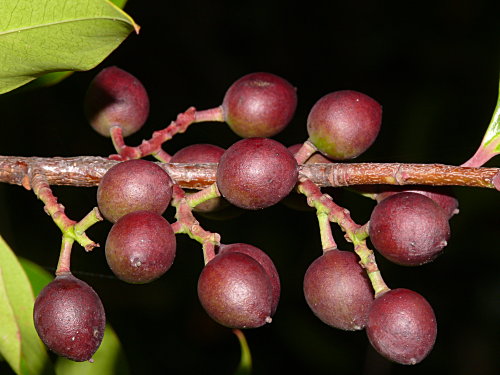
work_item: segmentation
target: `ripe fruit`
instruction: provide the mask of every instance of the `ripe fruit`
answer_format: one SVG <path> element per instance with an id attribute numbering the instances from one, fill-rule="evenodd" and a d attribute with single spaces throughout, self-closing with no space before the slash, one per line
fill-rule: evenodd
<path id="1" fill-rule="evenodd" d="M 172 157 L 169 162 L 172 163 L 218 163 L 225 150 L 218 146 L 210 144 L 194 144 L 185 147 L 177 151 Z M 217 197 L 204 202 L 193 208 L 193 211 L 204 213 L 218 211 L 228 206 L 227 201 L 221 197 Z"/>
<path id="2" fill-rule="evenodd" d="M 117 277 L 126 282 L 139 284 L 151 282 L 164 274 L 172 265 L 176 251 L 176 240 L 175 235 L 168 221 L 160 215 L 147 211 L 137 211 L 125 215 L 116 222 L 111 229 L 106 240 L 105 251 L 106 259 L 110 268 Z"/>
<path id="3" fill-rule="evenodd" d="M 128 160 L 115 165 L 107 171 L 101 180 L 97 192 L 97 202 L 100 211 L 105 218 L 111 222 L 115 222 L 121 217 L 128 213 L 140 210 L 146 210 L 154 212 L 161 215 L 167 208 L 171 200 L 173 183 L 169 175 L 159 166 L 152 162 L 141 159 Z"/>
<path id="4" fill-rule="evenodd" d="M 267 274 L 271 283 L 272 289 L 272 300 L 271 317 L 275 313 L 279 302 L 281 286 L 279 276 L 276 268 L 272 260 L 265 252 L 258 248 L 249 244 L 243 243 L 232 243 L 234 244 L 220 245 L 219 254 L 222 254 L 232 252 L 236 252 L 246 254 L 254 259 L 263 267 Z"/>
<path id="5" fill-rule="evenodd" d="M 104 69 L 94 78 L 90 84 L 84 99 L 84 112 L 93 129 L 102 135 L 109 137 L 111 127 L 118 126 L 122 128 L 122 133 L 124 137 L 132 134 L 139 130 L 145 122 L 149 114 L 149 100 L 148 95 L 144 87 L 138 79 L 129 73 L 119 68 L 113 66 Z"/>
<path id="6" fill-rule="evenodd" d="M 365 271 L 359 264 L 357 255 L 349 251 L 331 250 L 326 252 L 312 263 L 306 271 L 303 285 L 306 302 L 317 317 L 330 326 L 344 330 L 359 330 L 364 328 L 367 322 L 369 310 L 373 299 L 373 290 Z"/>
<path id="7" fill-rule="evenodd" d="M 298 173 L 297 162 L 287 148 L 280 143 L 271 139 L 263 138 L 249 138 L 238 141 L 228 148 L 221 158 L 217 170 L 217 185 L 222 195 L 231 203 L 241 208 L 254 210 L 268 207 L 277 203 L 291 192 L 297 181 Z"/>
<path id="8" fill-rule="evenodd" d="M 192 144 L 181 149 L 176 152 L 172 157 L 169 162 L 174 163 L 218 163 L 221 157 L 225 150 L 218 146 L 210 144 Z"/>
<path id="9" fill-rule="evenodd" d="M 458 213 L 458 200 L 454 196 L 451 190 L 447 187 L 425 186 L 420 186 L 417 188 L 410 188 L 402 186 L 392 186 L 375 195 L 378 202 L 379 202 L 391 195 L 404 191 L 422 194 L 430 198 L 440 206 L 445 212 L 449 218 Z"/>
<path id="10" fill-rule="evenodd" d="M 375 248 L 385 257 L 393 262 L 401 265 L 414 266 L 430 262 L 438 256 L 446 245 L 450 235 L 450 229 L 446 213 L 431 199 L 424 195 L 410 192 L 403 192 L 388 197 L 375 206 L 370 218 L 369 229 L 370 238 Z"/>
<path id="11" fill-rule="evenodd" d="M 392 361 L 402 364 L 416 364 L 423 360 L 431 350 L 435 342 L 437 331 L 436 319 L 432 308 L 425 298 L 411 290 L 401 288 L 389 291 L 376 298 L 371 307 L 366 330 L 370 343 L 381 355 Z"/>
<path id="12" fill-rule="evenodd" d="M 269 73 L 258 72 L 246 75 L 233 83 L 227 91 L 223 100 L 222 106 L 225 120 L 233 131 L 240 136 L 245 138 L 256 137 L 270 137 L 277 134 L 285 128 L 291 120 L 295 111 L 297 103 L 296 90 L 291 84 L 282 78 Z"/>
<path id="13" fill-rule="evenodd" d="M 75 361 L 89 361 L 100 345 L 103 337 L 106 322 L 104 309 L 99 297 L 88 284 L 68 273 L 58 276 L 43 289 L 35 300 L 34 309 L 34 324 L 38 334 L 46 346 L 57 355 L 65 357 Z"/>
<path id="14" fill-rule="evenodd" d="M 198 295 L 201 304 L 210 317 L 220 324 L 232 328 L 255 328 L 271 322 L 273 299 L 272 284 L 264 268 L 251 256 L 238 252 L 227 252 L 216 256 L 206 264 L 201 273 L 198 282 Z"/>
<path id="15" fill-rule="evenodd" d="M 343 90 L 330 93 L 324 96 L 316 102 L 310 111 L 307 121 L 307 129 L 311 142 L 326 156 L 335 160 L 343 160 L 355 158 L 368 149 L 376 138 L 380 130 L 382 111 L 380 104 L 370 97 L 360 92 L 349 90 Z"/>

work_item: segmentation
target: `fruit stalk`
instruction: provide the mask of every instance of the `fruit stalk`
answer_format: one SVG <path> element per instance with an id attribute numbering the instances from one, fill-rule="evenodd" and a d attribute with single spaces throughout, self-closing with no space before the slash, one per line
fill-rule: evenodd
<path id="1" fill-rule="evenodd" d="M 126 145 L 121 134 L 121 129 L 117 130 L 116 127 L 112 130 L 112 137 L 113 143 L 118 154 L 109 156 L 114 160 L 124 160 L 141 158 L 151 154 L 162 161 L 168 161 L 170 156 L 161 149 L 161 145 L 172 138 L 175 134 L 184 133 L 191 124 L 200 122 L 213 121 L 223 121 L 223 115 L 220 107 L 215 108 L 202 111 L 196 111 L 195 107 L 190 107 L 184 112 L 179 114 L 176 119 L 169 124 L 166 128 L 154 132 L 151 139 L 143 141 L 139 146 L 133 147 Z"/>
<path id="2" fill-rule="evenodd" d="M 371 282 L 375 292 L 375 297 L 389 290 L 383 279 L 376 263 L 374 253 L 366 246 L 364 226 L 356 224 L 352 219 L 348 210 L 337 205 L 329 196 L 322 194 L 318 186 L 311 181 L 301 176 L 298 188 L 299 193 L 306 195 L 309 205 L 316 208 L 319 212 L 323 212 L 328 214 L 329 221 L 337 223 L 346 234 L 346 239 L 354 244 L 354 250 L 360 259 L 360 263 L 366 271 Z M 322 243 L 324 247 L 323 237 L 322 237 Z"/>
<path id="3" fill-rule="evenodd" d="M 176 212 L 175 216 L 177 221 L 171 225 L 175 233 L 185 233 L 191 238 L 202 244 L 205 265 L 206 264 L 215 257 L 215 246 L 219 245 L 221 240 L 219 233 L 212 233 L 204 230 L 194 216 L 187 201 L 185 192 L 177 185 L 173 185 L 172 206 L 176 207 Z"/>
<path id="4" fill-rule="evenodd" d="M 57 198 L 53 194 L 49 184 L 45 176 L 40 170 L 33 169 L 28 172 L 29 179 L 25 187 L 29 186 L 40 200 L 45 204 L 44 209 L 61 231 L 63 234 L 63 245 L 66 238 L 71 238 L 73 242 L 76 240 L 86 251 L 90 251 L 95 247 L 100 246 L 93 241 L 86 235 L 85 230 L 102 219 L 95 208 L 79 223 L 71 219 L 66 215 L 64 206 L 58 202 Z"/>

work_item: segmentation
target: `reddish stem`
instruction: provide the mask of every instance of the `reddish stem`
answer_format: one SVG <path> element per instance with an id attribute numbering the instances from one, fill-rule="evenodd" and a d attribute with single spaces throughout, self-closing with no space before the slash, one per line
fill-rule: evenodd
<path id="1" fill-rule="evenodd" d="M 195 107 L 190 107 L 185 112 L 178 114 L 176 120 L 171 122 L 166 128 L 154 132 L 151 139 L 142 141 L 140 145 L 135 147 L 127 146 L 124 142 L 121 131 L 118 127 L 111 128 L 111 135 L 115 148 L 118 153 L 109 157 L 113 160 L 125 160 L 141 158 L 150 155 L 158 156 L 159 160 L 166 161 L 170 160 L 170 156 L 161 149 L 162 144 L 171 139 L 175 134 L 184 133 L 191 124 L 195 123 L 211 121 L 224 121 L 222 107 L 218 107 L 201 111 L 196 111 Z"/>

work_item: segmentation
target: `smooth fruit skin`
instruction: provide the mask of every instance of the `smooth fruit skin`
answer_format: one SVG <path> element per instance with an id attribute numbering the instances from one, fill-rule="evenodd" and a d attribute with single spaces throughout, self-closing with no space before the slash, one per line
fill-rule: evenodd
<path id="1" fill-rule="evenodd" d="M 298 174 L 298 166 L 295 159 L 285 146 L 278 142 L 267 138 L 247 138 L 239 141 L 230 146 L 222 156 L 218 166 L 216 179 L 218 188 L 222 195 L 231 203 L 238 207 L 253 210 L 265 208 L 276 204 L 289 194 L 297 182 Z"/>
<path id="2" fill-rule="evenodd" d="M 149 114 L 149 97 L 142 83 L 135 77 L 129 73 L 115 66 L 104 69 L 91 81 L 84 100 L 84 112 L 93 129 L 103 136 L 109 137 L 111 126 L 118 126 L 122 128 L 122 135 L 125 137 L 134 133 L 140 129 L 146 121 Z"/>
<path id="3" fill-rule="evenodd" d="M 104 309 L 101 300 L 94 290 L 85 282 L 76 278 L 71 274 L 64 274 L 57 277 L 43 289 L 35 300 L 34 309 L 34 324 L 40 338 L 49 349 L 58 355 L 78 362 L 90 360 L 102 342 L 106 322 Z"/>
<path id="4" fill-rule="evenodd" d="M 136 211 L 122 217 L 115 223 L 108 234 L 105 246 L 105 252 L 107 263 L 115 275 L 120 279 L 128 283 L 141 284 L 150 282 L 162 276 L 171 266 L 174 260 L 176 252 L 176 240 L 175 235 L 168 221 L 160 215 L 147 211 Z"/>
<path id="5" fill-rule="evenodd" d="M 271 137 L 282 131 L 289 123 L 293 117 L 297 103 L 296 89 L 286 80 L 273 74 L 262 72 L 247 74 L 232 84 L 225 94 L 222 106 L 225 120 L 233 131 L 238 135 L 244 138 L 257 137 Z"/>
<path id="6" fill-rule="evenodd" d="M 370 343 L 381 355 L 390 360 L 401 364 L 410 365 L 416 364 L 423 360 L 433 348 L 437 334 L 437 325 L 435 315 L 432 308 L 425 298 L 411 290 L 402 288 L 389 291 L 375 299 L 370 310 L 366 330 Z"/>
<path id="7" fill-rule="evenodd" d="M 115 222 L 121 217 L 128 213 L 140 210 L 146 210 L 161 214 L 165 211 L 169 204 L 172 196 L 172 190 L 173 182 L 169 175 L 159 166 L 150 161 L 139 159 L 134 160 L 128 160 L 115 165 L 109 169 L 100 181 L 97 192 L 97 199 L 98 207 L 102 215 L 111 222 Z"/>
<path id="8" fill-rule="evenodd" d="M 171 163 L 218 163 L 225 150 L 221 147 L 215 145 L 209 144 L 193 144 L 180 149 L 176 152 L 169 161 Z"/>
<path id="9" fill-rule="evenodd" d="M 312 262 L 305 273 L 303 285 L 304 295 L 307 303 L 316 316 L 329 326 L 350 331 L 363 329 L 367 323 L 368 315 L 373 299 L 373 290 L 365 271 L 359 264 L 357 255 L 351 252 L 336 250 L 329 250 Z"/>
<path id="10" fill-rule="evenodd" d="M 266 271 L 255 259 L 245 254 L 237 252 L 230 252 L 217 255 L 205 265 L 199 277 L 197 290 L 200 303 L 211 318 L 222 325 L 231 328 L 257 328 L 271 321 L 273 297 L 272 286 Z"/>
<path id="11" fill-rule="evenodd" d="M 396 264 L 408 266 L 418 266 L 432 261 L 442 252 L 450 236 L 450 228 L 447 215 L 433 200 L 421 194 L 409 192 L 401 192 L 393 195 L 383 200 L 375 206 L 370 218 L 369 227 L 370 240 L 379 253 Z"/>
<path id="12" fill-rule="evenodd" d="M 279 302 L 281 287 L 279 275 L 275 266 L 271 258 L 262 250 L 252 245 L 244 243 L 233 243 L 231 244 L 222 244 L 219 249 L 219 254 L 222 254 L 230 252 L 236 252 L 245 254 L 252 257 L 254 259 L 264 268 L 268 276 L 272 286 L 272 301 L 271 316 L 273 316 L 276 311 Z"/>
<path id="13" fill-rule="evenodd" d="M 454 215 L 459 213 L 459 204 L 452 192 L 448 187 L 420 186 L 414 189 L 402 186 L 392 186 L 376 194 L 376 198 L 377 202 L 381 202 L 384 199 L 392 195 L 402 192 L 412 192 L 424 195 L 430 198 L 440 206 L 444 210 L 449 219 Z"/>
<path id="14" fill-rule="evenodd" d="M 382 108 L 378 102 L 363 93 L 351 90 L 343 90 L 327 94 L 317 101 L 311 109 L 307 119 L 307 129 L 310 141 L 328 158 L 336 160 L 343 160 L 355 158 L 368 149 L 375 140 L 380 130 L 382 115 Z"/>

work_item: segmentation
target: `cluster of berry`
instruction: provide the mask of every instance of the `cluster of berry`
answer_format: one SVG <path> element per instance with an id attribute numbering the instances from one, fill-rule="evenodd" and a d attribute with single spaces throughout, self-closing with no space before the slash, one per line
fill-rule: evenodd
<path id="1" fill-rule="evenodd" d="M 220 236 L 203 231 L 191 212 L 218 212 L 231 207 L 254 210 L 270 207 L 290 195 L 294 189 L 307 195 L 309 205 L 318 209 L 318 219 L 326 214 L 329 227 L 332 215 L 323 204 L 326 194 L 318 200 L 299 187 L 303 180 L 299 173 L 300 164 L 350 160 L 360 155 L 372 145 L 380 130 L 382 111 L 380 104 L 365 94 L 351 90 L 337 91 L 324 96 L 313 106 L 307 119 L 308 140 L 302 145 L 286 146 L 270 138 L 285 128 L 293 117 L 297 103 L 296 89 L 284 79 L 269 73 L 255 73 L 244 76 L 229 88 L 220 107 L 206 111 L 185 113 L 185 123 L 175 122 L 140 147 L 132 148 L 124 145 L 123 138 L 139 130 L 148 118 L 149 100 L 145 89 L 135 77 L 114 66 L 100 72 L 91 83 L 85 99 L 85 111 L 93 128 L 102 135 L 111 137 L 118 154 L 112 157 L 120 161 L 103 176 L 97 192 L 97 202 L 100 213 L 113 224 L 106 241 L 105 252 L 109 267 L 118 278 L 126 282 L 140 284 L 157 280 L 172 266 L 176 252 L 176 234 L 185 233 L 202 243 L 206 262 L 198 280 L 198 295 L 202 306 L 215 321 L 230 328 L 255 328 L 270 322 L 277 308 L 280 294 L 280 278 L 271 258 L 261 249 L 246 243 L 222 244 Z M 390 360 L 404 364 L 418 364 L 434 346 L 437 329 L 434 313 L 428 302 L 416 292 L 402 288 L 391 290 L 381 283 L 378 268 L 353 252 L 337 249 L 326 231 L 323 253 L 306 270 L 303 286 L 305 298 L 312 311 L 327 325 L 345 330 L 366 330 L 370 342 L 377 351 Z M 371 194 L 377 201 L 369 222 L 347 237 L 356 247 L 368 237 L 381 255 L 400 265 L 413 266 L 429 262 L 441 253 L 450 235 L 449 220 L 457 211 L 458 203 L 448 191 L 433 189 L 403 189 L 387 188 Z M 57 354 L 78 361 L 89 360 L 100 345 L 106 319 L 102 304 L 92 288 L 69 273 L 58 275 L 37 298 L 34 313 L 35 326 L 46 345 Z M 225 121 L 242 139 L 225 150 L 215 145 L 199 144 L 189 146 L 170 156 L 161 149 L 161 144 L 193 122 Z M 142 159 L 150 154 L 165 162 L 187 164 L 217 163 L 216 184 L 203 192 L 183 191 L 159 164 Z M 171 224 L 163 216 L 169 204 L 177 208 L 176 222 Z"/>

